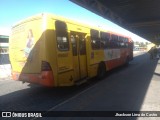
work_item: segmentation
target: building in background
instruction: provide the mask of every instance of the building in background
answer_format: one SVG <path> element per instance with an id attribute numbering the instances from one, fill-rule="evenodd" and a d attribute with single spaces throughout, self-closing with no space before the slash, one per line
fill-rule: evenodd
<path id="1" fill-rule="evenodd" d="M 11 68 L 9 58 L 9 41 L 10 29 L 5 29 L 7 28 L 3 29 L 5 28 L 0 28 L 0 80 L 2 79 L 6 80 L 4 79 L 9 79 L 11 75 Z"/>
<path id="2" fill-rule="evenodd" d="M 0 35 L 0 54 L 8 54 L 9 40 L 9 36 L 4 35 Z"/>
<path id="3" fill-rule="evenodd" d="M 5 35 L 0 35 L 0 65 L 5 64 L 10 64 L 9 59 L 9 36 Z"/>
<path id="4" fill-rule="evenodd" d="M 9 59 L 9 37 L 11 29 L 9 28 L 0 28 L 0 65 L 6 64 L 10 64 Z"/>

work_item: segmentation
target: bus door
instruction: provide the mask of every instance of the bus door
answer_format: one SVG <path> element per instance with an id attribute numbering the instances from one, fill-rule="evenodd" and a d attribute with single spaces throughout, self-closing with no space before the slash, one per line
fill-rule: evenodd
<path id="1" fill-rule="evenodd" d="M 73 63 L 75 78 L 75 80 L 83 79 L 83 78 L 87 77 L 87 64 L 86 49 L 86 44 L 85 35 L 87 34 L 83 33 L 75 32 L 71 32 L 70 36 L 71 38 L 72 51 L 73 55 Z"/>

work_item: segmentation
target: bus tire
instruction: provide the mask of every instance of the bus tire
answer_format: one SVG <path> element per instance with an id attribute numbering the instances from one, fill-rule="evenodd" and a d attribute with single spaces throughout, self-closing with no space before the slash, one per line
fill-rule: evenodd
<path id="1" fill-rule="evenodd" d="M 100 62 L 98 67 L 97 74 L 97 79 L 103 79 L 105 77 L 106 73 L 106 67 L 104 62 Z"/>

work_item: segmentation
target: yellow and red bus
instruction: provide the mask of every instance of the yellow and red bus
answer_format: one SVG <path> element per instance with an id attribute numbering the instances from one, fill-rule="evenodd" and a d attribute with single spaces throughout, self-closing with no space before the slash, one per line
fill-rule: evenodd
<path id="1" fill-rule="evenodd" d="M 19 22 L 13 26 L 12 31 L 9 42 L 9 51 L 10 59 L 12 67 L 12 76 L 14 80 L 20 80 L 24 82 L 39 84 L 46 86 L 56 87 L 61 86 L 70 86 L 81 83 L 85 81 L 90 78 L 97 76 L 99 79 L 103 77 L 107 71 L 122 65 L 127 64 L 133 59 L 133 42 L 130 37 L 125 36 L 121 35 L 97 28 L 78 23 L 74 21 L 65 18 L 50 14 L 44 13 L 46 14 L 39 14 L 28 18 Z"/>

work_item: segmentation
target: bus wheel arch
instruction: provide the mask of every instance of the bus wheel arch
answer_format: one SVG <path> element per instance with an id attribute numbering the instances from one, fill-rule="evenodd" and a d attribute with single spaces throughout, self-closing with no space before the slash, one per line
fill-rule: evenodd
<path id="1" fill-rule="evenodd" d="M 103 79 L 105 77 L 106 73 L 106 66 L 105 62 L 101 61 L 98 66 L 97 73 L 97 78 L 99 79 Z"/>

